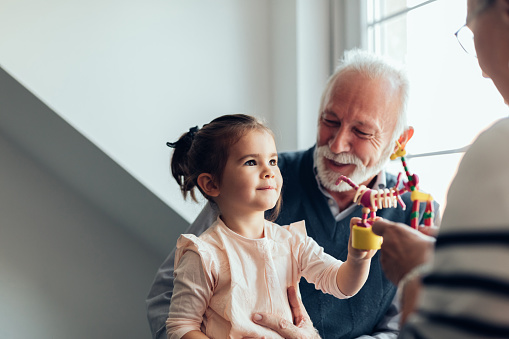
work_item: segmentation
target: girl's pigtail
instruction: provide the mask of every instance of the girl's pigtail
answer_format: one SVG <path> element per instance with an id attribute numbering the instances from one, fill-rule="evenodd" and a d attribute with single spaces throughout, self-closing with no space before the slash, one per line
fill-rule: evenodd
<path id="1" fill-rule="evenodd" d="M 192 171 L 190 168 L 189 159 L 189 152 L 192 146 L 194 138 L 198 130 L 198 126 L 190 128 L 189 132 L 183 134 L 175 143 L 168 142 L 166 146 L 173 148 L 174 150 L 171 160 L 171 171 L 174 178 L 177 182 L 185 199 L 188 192 L 189 192 L 193 200 L 196 200 L 194 192 L 194 187 L 196 186 Z"/>

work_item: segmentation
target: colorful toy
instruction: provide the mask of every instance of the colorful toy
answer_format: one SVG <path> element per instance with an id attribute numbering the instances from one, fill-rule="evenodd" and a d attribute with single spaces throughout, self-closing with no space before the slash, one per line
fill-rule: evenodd
<path id="1" fill-rule="evenodd" d="M 398 141 L 398 150 L 390 156 L 391 160 L 394 160 L 400 157 L 402 162 L 403 167 L 408 180 L 404 185 L 407 191 L 411 192 L 412 209 L 411 220 L 411 227 L 417 230 L 419 219 L 419 210 L 420 202 L 426 202 L 426 208 L 423 217 L 425 226 L 431 226 L 433 222 L 434 213 L 433 208 L 433 199 L 431 195 L 420 191 L 418 186 L 419 180 L 418 176 L 415 174 L 410 174 L 404 157 L 407 153 Z"/>
<path id="2" fill-rule="evenodd" d="M 423 215 L 425 226 L 431 226 L 434 214 L 433 207 L 433 199 L 431 195 L 420 191 L 418 186 L 419 182 L 418 175 L 410 173 L 404 157 L 406 154 L 404 147 L 397 140 L 398 149 L 390 158 L 394 160 L 400 157 L 408 182 L 403 182 L 403 187 L 398 189 L 400 185 L 402 173 L 398 173 L 396 185 L 393 188 L 381 190 L 370 189 L 363 185 L 359 186 L 352 182 L 350 178 L 341 175 L 336 182 L 336 186 L 343 181 L 356 190 L 353 202 L 363 206 L 361 221 L 354 225 L 352 231 L 352 243 L 354 248 L 361 249 L 379 249 L 382 242 L 382 238 L 374 234 L 371 230 L 371 226 L 376 218 L 376 210 L 386 208 L 396 208 L 399 203 L 404 211 L 407 207 L 399 195 L 410 191 L 412 204 L 411 223 L 412 228 L 417 229 L 419 220 L 419 206 L 422 201 L 426 201 L 426 208 Z"/>

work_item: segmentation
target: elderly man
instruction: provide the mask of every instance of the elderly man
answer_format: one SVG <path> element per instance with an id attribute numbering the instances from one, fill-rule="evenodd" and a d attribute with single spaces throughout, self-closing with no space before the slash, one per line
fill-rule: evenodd
<path id="1" fill-rule="evenodd" d="M 319 113 L 317 145 L 305 151 L 283 153 L 279 155 L 279 164 L 284 180 L 282 210 L 276 222 L 283 226 L 299 220 L 305 220 L 308 234 L 324 248 L 325 252 L 341 260 L 346 260 L 351 218 L 361 216 L 363 207 L 352 203 L 355 192 L 345 184 L 335 185 L 337 178 L 341 175 L 347 175 L 356 183 L 375 189 L 391 188 L 396 184 L 396 178 L 382 169 L 397 146 L 395 142 L 405 143 L 411 135 L 406 127 L 406 105 L 408 93 L 408 81 L 404 73 L 377 56 L 357 50 L 346 52 L 341 64 L 329 80 L 322 96 Z M 314 325 L 323 338 L 396 338 L 398 331 L 398 308 L 394 301 L 396 288 L 383 274 L 377 254 L 372 261 L 369 277 L 365 285 L 358 294 L 348 300 L 340 300 L 315 289 L 313 285 L 304 281 L 299 285 L 302 299 Z M 155 338 L 165 338 L 165 325 L 172 293 L 174 256 L 173 251 L 159 269 L 147 300 L 149 321 Z M 217 218 L 213 208 L 208 204 L 186 233 L 200 234 Z M 409 224 L 411 211 L 398 208 L 386 208 L 378 211 L 378 215 L 386 219 Z M 407 205 L 411 205 L 410 197 L 406 193 L 402 198 Z"/>
<path id="2" fill-rule="evenodd" d="M 400 338 L 408 339 L 423 338 L 509 338 L 509 300 L 507 296 L 509 281 L 507 262 L 509 255 L 509 226 L 505 212 L 509 204 L 509 182 L 507 178 L 509 155 L 506 148 L 509 143 L 509 118 L 505 117 L 480 133 L 462 159 L 448 192 L 447 203 L 441 227 L 435 239 L 421 232 L 425 230 L 430 234 L 430 228 L 423 228 L 419 231 L 409 228 L 402 224 L 384 220 L 375 221 L 372 231 L 384 237 L 381 260 L 388 277 L 401 288 L 403 302 L 408 318 L 400 334 Z M 490 77 L 505 101 L 509 103 L 509 44 L 509 0 L 468 0 L 466 23 L 461 29 L 468 32 L 465 40 L 458 35 L 460 44 L 464 47 L 474 43 L 476 56 L 484 77 Z M 286 338 L 317 338 L 316 333 L 294 289 L 289 289 L 288 295 L 295 317 L 302 320 L 297 327 L 271 314 L 257 314 L 252 317 L 255 322 L 273 329 Z"/>

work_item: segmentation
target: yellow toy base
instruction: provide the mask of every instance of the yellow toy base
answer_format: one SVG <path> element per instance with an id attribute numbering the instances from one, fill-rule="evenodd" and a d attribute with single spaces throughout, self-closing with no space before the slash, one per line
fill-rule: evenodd
<path id="1" fill-rule="evenodd" d="M 376 249 L 380 249 L 384 238 L 373 233 L 371 227 L 367 228 L 368 227 L 353 226 L 352 231 L 352 246 L 357 249 L 366 250 Z"/>

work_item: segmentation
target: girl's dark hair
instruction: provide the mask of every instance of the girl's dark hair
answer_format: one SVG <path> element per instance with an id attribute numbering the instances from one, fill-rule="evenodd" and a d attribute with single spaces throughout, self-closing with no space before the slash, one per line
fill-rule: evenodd
<path id="1" fill-rule="evenodd" d="M 171 160 L 171 171 L 173 176 L 179 185 L 185 199 L 189 193 L 194 201 L 198 201 L 196 199 L 194 188 L 197 187 L 205 198 L 214 203 L 212 198 L 203 192 L 197 183 L 198 176 L 203 173 L 208 173 L 213 177 L 217 184 L 221 183 L 223 173 L 229 154 L 230 148 L 236 143 L 247 133 L 254 130 L 260 130 L 265 131 L 274 136 L 271 130 L 261 122 L 254 117 L 242 114 L 235 114 L 231 115 L 224 115 L 213 120 L 199 129 L 196 127 L 191 128 L 189 132 L 185 133 L 174 143 L 168 143 L 174 150 Z M 279 213 L 281 205 L 281 196 L 273 209 L 269 219 L 274 221 Z"/>

